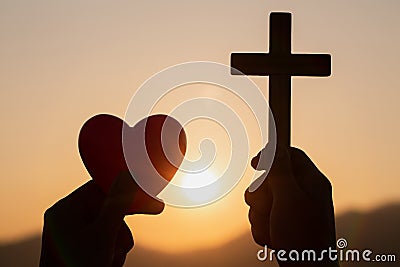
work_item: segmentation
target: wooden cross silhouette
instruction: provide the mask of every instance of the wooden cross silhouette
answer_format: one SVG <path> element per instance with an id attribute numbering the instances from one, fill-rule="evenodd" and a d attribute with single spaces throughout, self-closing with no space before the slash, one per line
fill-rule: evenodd
<path id="1" fill-rule="evenodd" d="M 290 146 L 291 90 L 291 76 L 330 76 L 331 72 L 331 56 L 328 54 L 291 54 L 291 13 L 271 13 L 270 16 L 269 53 L 231 53 L 231 74 L 236 75 L 246 74 L 245 75 L 269 76 L 269 104 L 274 117 L 277 134 L 277 144 L 288 147 Z M 270 130 L 272 120 L 270 118 Z"/>

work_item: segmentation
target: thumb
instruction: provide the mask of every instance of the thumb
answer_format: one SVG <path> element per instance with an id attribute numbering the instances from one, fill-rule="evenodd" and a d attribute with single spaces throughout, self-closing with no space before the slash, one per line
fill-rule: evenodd
<path id="1" fill-rule="evenodd" d="M 280 146 L 276 148 L 276 152 L 273 163 L 269 172 L 267 176 L 267 180 L 274 198 L 283 199 L 287 199 L 290 195 L 290 199 L 304 199 L 304 193 L 299 185 L 293 169 L 291 156 L 289 148 Z"/>
<path id="2" fill-rule="evenodd" d="M 275 150 L 269 143 L 251 160 L 251 166 L 256 170 L 265 170 L 269 172 L 267 177 L 276 176 L 274 177 L 281 176 L 280 180 L 287 180 L 293 178 L 293 172 L 291 164 L 291 156 L 288 149 L 281 146 L 277 146 Z M 268 163 L 270 159 L 273 159 L 272 165 L 269 169 Z"/>
<path id="3" fill-rule="evenodd" d="M 131 205 L 138 191 L 138 187 L 131 176 L 129 172 L 122 172 L 116 179 L 113 184 L 107 196 L 106 197 L 97 219 L 95 222 L 96 226 L 99 227 L 102 232 L 110 237 L 116 237 L 119 230 L 124 221 L 123 220 L 126 213 L 128 209 Z"/>

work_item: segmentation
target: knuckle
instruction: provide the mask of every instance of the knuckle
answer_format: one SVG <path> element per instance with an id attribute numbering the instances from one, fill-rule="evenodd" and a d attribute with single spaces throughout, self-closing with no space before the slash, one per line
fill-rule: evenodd
<path id="1" fill-rule="evenodd" d="M 249 209 L 248 216 L 249 221 L 251 225 L 253 225 L 255 220 L 255 214 L 253 210 L 251 209 Z"/>
<path id="2" fill-rule="evenodd" d="M 253 227 L 252 225 L 251 230 L 251 232 L 254 240 L 257 244 L 261 246 L 268 245 L 268 243 L 270 243 L 268 239 L 268 236 L 265 230 L 260 229 L 257 227 Z"/>
<path id="3" fill-rule="evenodd" d="M 252 194 L 248 191 L 250 190 L 246 190 L 244 194 L 245 203 L 250 206 L 252 205 L 251 197 L 250 194 Z"/>
<path id="4" fill-rule="evenodd" d="M 255 210 L 255 208 L 253 207 L 249 209 L 248 217 L 249 221 L 252 226 L 262 225 L 263 226 L 267 224 L 268 222 L 268 212 L 264 210 Z"/>

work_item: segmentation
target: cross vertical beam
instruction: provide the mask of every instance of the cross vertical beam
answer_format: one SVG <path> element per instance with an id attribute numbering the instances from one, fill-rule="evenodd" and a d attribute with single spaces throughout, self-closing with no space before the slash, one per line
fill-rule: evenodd
<path id="1" fill-rule="evenodd" d="M 291 76 L 287 74 L 273 74 L 269 76 L 269 102 L 274 118 L 278 141 L 277 143 L 285 147 L 290 147 L 291 125 Z M 270 37 L 269 54 L 284 57 L 290 56 L 291 52 L 291 13 L 275 13 L 270 15 Z M 269 134 L 273 129 L 272 120 L 270 117 L 269 122 Z M 279 88 L 275 90 L 274 88 Z"/>

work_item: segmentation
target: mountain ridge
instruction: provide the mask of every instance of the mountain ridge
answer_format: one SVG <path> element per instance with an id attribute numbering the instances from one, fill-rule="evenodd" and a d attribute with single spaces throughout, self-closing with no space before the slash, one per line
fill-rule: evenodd
<path id="1" fill-rule="evenodd" d="M 228 266 L 232 267 L 241 266 L 255 267 L 262 266 L 279 266 L 274 262 L 261 262 L 257 260 L 256 252 L 262 248 L 253 242 L 250 231 L 239 236 L 231 241 L 227 241 L 225 245 L 220 246 L 213 249 L 207 249 L 195 250 L 187 252 L 166 253 L 154 249 L 143 247 L 138 243 L 128 256 L 125 266 L 128 267 L 138 266 L 143 267 L 173 266 L 178 267 L 189 266 L 193 267 L 212 266 Z M 350 248 L 365 249 L 371 249 L 374 253 L 391 254 L 395 254 L 397 262 L 391 263 L 380 263 L 379 266 L 399 266 L 400 246 L 400 203 L 391 203 L 367 212 L 353 211 L 348 211 L 336 217 L 337 238 L 346 238 Z M 40 251 L 40 236 L 36 235 L 17 242 L 0 244 L 0 266 L 11 267 L 24 266 L 29 267 L 38 266 Z M 341 267 L 366 266 L 372 266 L 372 263 L 362 262 L 342 262 Z"/>

